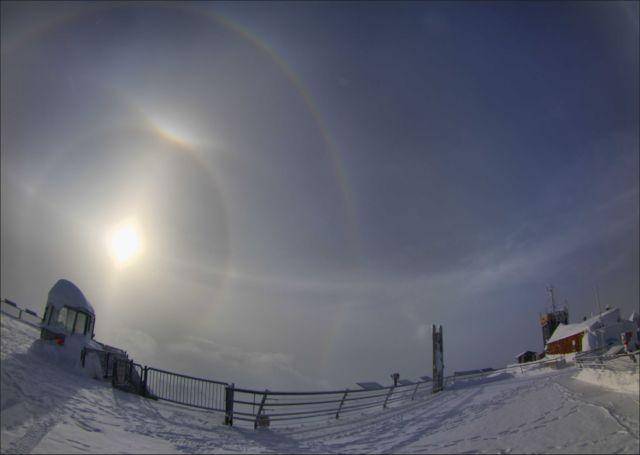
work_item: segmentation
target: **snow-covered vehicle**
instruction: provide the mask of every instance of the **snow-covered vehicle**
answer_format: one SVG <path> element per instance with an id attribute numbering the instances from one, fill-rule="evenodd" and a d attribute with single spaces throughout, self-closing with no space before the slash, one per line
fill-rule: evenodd
<path id="1" fill-rule="evenodd" d="M 49 292 L 41 327 L 41 340 L 53 340 L 59 345 L 63 345 L 68 337 L 74 336 L 87 344 L 92 340 L 94 335 L 95 311 L 78 287 L 68 280 L 59 279 Z"/>
<path id="2" fill-rule="evenodd" d="M 80 362 L 82 368 L 89 370 L 91 375 L 97 377 L 106 377 L 111 375 L 114 363 L 118 361 L 129 361 L 126 351 L 101 343 L 94 339 L 95 311 L 80 289 L 73 283 L 65 279 L 59 279 L 49 292 L 44 314 L 41 325 L 41 343 L 48 345 L 54 344 L 58 349 L 55 353 L 72 360 Z"/>

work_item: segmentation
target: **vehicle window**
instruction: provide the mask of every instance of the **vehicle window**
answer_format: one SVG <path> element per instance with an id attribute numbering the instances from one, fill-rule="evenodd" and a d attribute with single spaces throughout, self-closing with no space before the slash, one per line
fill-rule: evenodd
<path id="1" fill-rule="evenodd" d="M 65 325 L 67 316 L 67 309 L 68 308 L 64 307 L 58 312 L 57 324 L 63 326 Z"/>
<path id="2" fill-rule="evenodd" d="M 75 321 L 74 333 L 80 334 L 84 334 L 85 332 L 86 318 L 87 318 L 85 314 L 80 312 L 78 312 L 76 322 Z"/>
<path id="3" fill-rule="evenodd" d="M 65 327 L 68 332 L 73 332 L 74 325 L 76 313 L 76 311 L 68 309 L 67 312 L 67 316 L 66 320 Z"/>

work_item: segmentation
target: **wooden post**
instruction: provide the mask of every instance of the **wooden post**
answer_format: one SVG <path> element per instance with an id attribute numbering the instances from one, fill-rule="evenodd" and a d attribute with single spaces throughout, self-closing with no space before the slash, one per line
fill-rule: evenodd
<path id="1" fill-rule="evenodd" d="M 349 392 L 349 390 L 347 389 L 344 394 L 342 398 L 338 409 L 336 413 L 335 419 L 337 419 L 339 418 L 339 414 L 342 408 L 346 398 Z"/>

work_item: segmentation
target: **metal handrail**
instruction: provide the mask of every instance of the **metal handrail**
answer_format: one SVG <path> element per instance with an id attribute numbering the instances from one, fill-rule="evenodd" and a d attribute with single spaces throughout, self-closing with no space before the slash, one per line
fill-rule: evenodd
<path id="1" fill-rule="evenodd" d="M 333 416 L 337 419 L 340 415 L 356 411 L 378 407 L 384 408 L 388 405 L 403 400 L 413 400 L 420 385 L 430 383 L 432 381 L 421 381 L 408 384 L 383 387 L 373 390 L 352 390 L 348 389 L 304 392 L 296 391 L 281 391 L 259 390 L 244 388 L 234 388 L 232 405 L 240 405 L 241 409 L 234 410 L 233 406 L 227 412 L 228 416 L 236 415 L 240 421 L 254 421 L 254 427 L 262 425 L 264 421 L 273 422 L 285 420 L 315 418 L 326 416 Z M 309 409 L 295 411 L 286 409 L 308 405 Z M 253 396 L 253 401 L 242 399 L 242 394 L 247 394 Z M 287 398 L 298 397 L 304 400 L 283 400 L 278 397 Z M 259 403 L 255 401 L 256 396 L 260 397 Z M 429 389 L 423 388 L 421 394 Z M 232 422 L 233 417 L 226 419 Z M 277 408 L 281 412 L 274 412 Z M 237 399 L 234 394 L 240 395 Z M 330 399 L 321 399 L 325 397 Z"/>
<path id="2" fill-rule="evenodd" d="M 576 362 L 580 368 L 593 368 L 606 369 L 616 371 L 621 371 L 636 370 L 640 369 L 640 350 L 629 352 L 625 352 L 614 355 L 604 355 L 589 357 L 585 359 L 577 359 Z M 621 365 L 610 363 L 616 360 L 619 360 L 630 359 L 634 362 L 626 365 Z"/>
<path id="3" fill-rule="evenodd" d="M 35 328 L 41 328 L 41 322 L 42 318 L 38 314 L 31 310 L 26 309 L 19 307 L 16 303 L 6 299 L 0 299 L 0 313 L 1 313 L 19 321 Z M 15 315 L 5 309 L 1 308 L 4 304 L 8 305 L 12 311 L 17 311 L 19 314 Z M 36 318 L 39 322 L 34 322 L 26 320 L 22 315 L 27 315 L 31 318 Z"/>
<path id="4" fill-rule="evenodd" d="M 226 382 L 220 381 L 204 378 L 200 378 L 179 373 L 172 372 L 165 370 L 160 369 L 153 367 L 148 367 L 148 370 L 152 371 L 151 370 L 171 375 L 194 380 L 208 382 L 221 385 L 230 385 Z M 238 389 L 235 390 L 238 391 Z"/>
<path id="5" fill-rule="evenodd" d="M 419 383 L 426 383 L 432 381 L 420 381 L 415 383 L 403 385 L 381 387 L 377 389 L 359 389 L 355 390 L 345 389 L 322 391 L 269 391 L 265 393 L 275 396 L 280 395 L 293 396 L 316 395 L 341 394 L 348 390 L 351 393 L 375 392 L 389 389 L 395 387 L 396 389 L 414 386 Z M 262 395 L 266 392 L 263 390 L 239 388 L 236 387 L 234 391 L 244 393 L 254 393 Z"/>

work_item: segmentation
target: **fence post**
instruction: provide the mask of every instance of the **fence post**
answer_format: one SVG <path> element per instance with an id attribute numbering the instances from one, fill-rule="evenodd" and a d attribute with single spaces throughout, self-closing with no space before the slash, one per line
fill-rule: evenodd
<path id="1" fill-rule="evenodd" d="M 109 363 L 109 358 L 110 354 L 108 351 L 106 354 L 105 361 L 105 365 L 104 369 L 103 378 L 107 378 L 108 377 Z"/>
<path id="2" fill-rule="evenodd" d="M 148 368 L 146 365 L 143 369 L 142 376 L 142 384 L 141 382 L 142 388 L 141 395 L 144 397 L 148 396 L 147 395 L 147 382 Z"/>
<path id="3" fill-rule="evenodd" d="M 21 320 L 22 310 L 23 309 L 19 309 L 19 312 L 18 319 Z"/>
<path id="4" fill-rule="evenodd" d="M 335 419 L 337 419 L 339 418 L 339 414 L 343 406 L 345 400 L 349 392 L 349 388 L 348 390 L 347 388 L 342 398 L 338 409 L 336 413 Z"/>
<path id="5" fill-rule="evenodd" d="M 395 386 L 391 386 L 388 393 L 386 397 L 383 405 L 383 409 L 385 409 L 387 407 L 387 403 L 395 388 Z"/>
<path id="6" fill-rule="evenodd" d="M 225 417 L 224 424 L 226 425 L 233 426 L 233 417 L 234 395 L 234 383 L 225 387 Z"/>
<path id="7" fill-rule="evenodd" d="M 257 428 L 259 419 L 263 410 L 264 406 L 268 393 L 268 389 L 265 389 L 265 391 L 263 394 L 263 398 L 262 398 L 260 406 L 254 422 L 254 429 L 256 429 Z"/>
<path id="8" fill-rule="evenodd" d="M 417 383 L 412 395 L 411 400 L 412 401 L 413 401 L 418 390 L 420 383 Z"/>
<path id="9" fill-rule="evenodd" d="M 113 362 L 112 375 L 112 386 L 115 387 L 116 383 L 117 367 L 118 361 L 117 363 L 117 360 Z"/>

